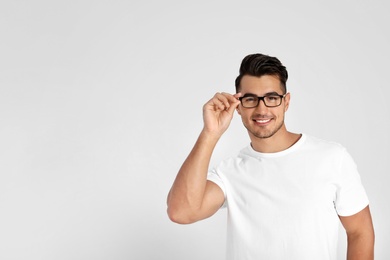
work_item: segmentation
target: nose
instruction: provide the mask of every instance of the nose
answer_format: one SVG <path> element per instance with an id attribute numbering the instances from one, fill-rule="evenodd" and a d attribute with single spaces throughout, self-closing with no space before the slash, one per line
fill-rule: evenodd
<path id="1" fill-rule="evenodd" d="M 257 110 L 260 111 L 264 111 L 268 109 L 268 108 L 265 104 L 264 99 L 261 99 L 260 101 L 259 99 L 259 103 L 257 107 L 256 108 L 256 112 Z"/>

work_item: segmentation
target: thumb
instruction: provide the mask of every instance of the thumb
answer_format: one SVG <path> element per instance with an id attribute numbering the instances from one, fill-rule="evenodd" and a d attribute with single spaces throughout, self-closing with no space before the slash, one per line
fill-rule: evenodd
<path id="1" fill-rule="evenodd" d="M 232 115 L 233 114 L 240 103 L 241 102 L 237 99 L 234 103 L 233 102 L 227 110 L 228 113 Z"/>

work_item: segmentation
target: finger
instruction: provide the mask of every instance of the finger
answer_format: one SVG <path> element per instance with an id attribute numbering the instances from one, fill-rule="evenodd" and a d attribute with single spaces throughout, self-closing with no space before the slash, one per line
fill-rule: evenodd
<path id="1" fill-rule="evenodd" d="M 233 95 L 236 99 L 237 99 L 242 96 L 242 93 L 240 92 Z"/>
<path id="2" fill-rule="evenodd" d="M 222 93 L 218 93 L 214 95 L 213 102 L 217 107 L 217 108 L 221 110 L 225 110 L 230 107 L 230 104 L 228 98 Z"/>
<path id="3" fill-rule="evenodd" d="M 225 112 L 226 111 L 231 114 L 233 114 L 235 110 L 240 103 L 240 100 L 239 102 L 238 97 L 242 94 L 238 94 L 232 95 L 228 93 L 221 93 L 224 97 L 226 100 L 227 104 L 225 108 Z"/>
<path id="4" fill-rule="evenodd" d="M 230 114 L 233 114 L 238 106 L 239 106 L 240 102 L 238 99 L 235 99 L 235 103 L 230 106 L 227 110 Z"/>
<path id="5" fill-rule="evenodd" d="M 220 93 L 216 93 L 212 99 L 209 101 L 211 101 L 210 104 L 211 105 L 215 108 L 214 109 L 222 111 L 227 111 L 232 107 L 233 107 L 232 111 L 237 107 L 240 102 L 238 99 L 239 96 L 241 96 L 241 93 L 234 94 L 234 95 L 224 92 Z"/>
<path id="6" fill-rule="evenodd" d="M 236 94 L 234 95 L 227 93 L 221 93 L 226 99 L 228 105 L 226 106 L 229 107 L 232 105 L 234 105 L 234 106 L 239 102 L 238 98 L 240 97 L 241 93 Z"/>
<path id="7" fill-rule="evenodd" d="M 221 102 L 223 103 L 226 108 L 229 108 L 230 106 L 230 95 L 227 93 L 221 92 L 223 93 L 219 93 L 218 97 Z"/>

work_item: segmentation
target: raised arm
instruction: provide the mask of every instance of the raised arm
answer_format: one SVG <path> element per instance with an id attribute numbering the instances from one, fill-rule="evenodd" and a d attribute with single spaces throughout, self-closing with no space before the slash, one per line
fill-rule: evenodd
<path id="1" fill-rule="evenodd" d="M 215 184 L 207 180 L 207 176 L 210 159 L 213 151 L 219 139 L 229 126 L 233 116 L 235 109 L 239 104 L 238 98 L 240 94 L 233 95 L 226 93 L 218 93 L 203 106 L 203 113 L 204 127 L 197 141 L 192 150 L 180 169 L 169 193 L 167 201 L 168 207 L 168 214 L 171 220 L 177 223 L 184 224 L 189 224 L 208 217 L 214 214 L 220 207 L 224 201 L 224 195 L 221 189 Z"/>

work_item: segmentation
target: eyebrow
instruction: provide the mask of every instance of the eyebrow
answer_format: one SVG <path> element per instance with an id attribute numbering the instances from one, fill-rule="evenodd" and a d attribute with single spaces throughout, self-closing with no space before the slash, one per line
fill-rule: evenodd
<path id="1" fill-rule="evenodd" d="M 273 92 L 269 92 L 264 94 L 264 96 L 281 95 L 281 94 L 278 93 L 274 91 Z M 257 95 L 252 93 L 246 93 L 242 96 L 256 96 L 257 98 Z"/>

